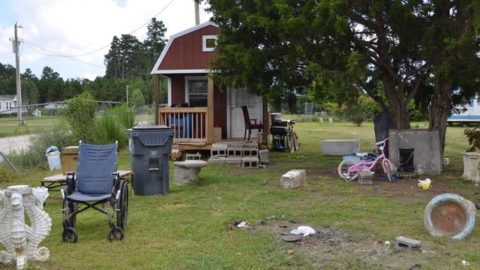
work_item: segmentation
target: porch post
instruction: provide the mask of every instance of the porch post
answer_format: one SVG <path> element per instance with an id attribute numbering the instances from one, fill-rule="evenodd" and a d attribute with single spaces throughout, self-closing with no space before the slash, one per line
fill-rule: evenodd
<path id="1" fill-rule="evenodd" d="M 158 75 L 154 75 L 154 101 L 155 111 L 154 109 L 155 115 L 155 124 L 160 124 L 159 121 L 159 102 L 161 89 L 160 76 Z"/>
<path id="2" fill-rule="evenodd" d="M 206 134 L 207 144 L 212 144 L 213 142 L 214 121 L 214 82 L 213 80 L 209 75 L 208 80 L 208 97 L 207 118 L 207 127 Z"/>
<path id="3" fill-rule="evenodd" d="M 262 100 L 262 106 L 263 124 L 264 122 L 263 129 L 262 144 L 266 145 L 268 148 L 268 139 L 270 124 L 271 126 L 270 119 L 268 109 L 268 105 L 267 101 L 265 97 L 263 97 Z"/>

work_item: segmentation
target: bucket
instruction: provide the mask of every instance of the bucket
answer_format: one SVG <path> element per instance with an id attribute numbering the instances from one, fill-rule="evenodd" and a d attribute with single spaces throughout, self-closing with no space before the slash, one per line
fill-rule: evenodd
<path id="1" fill-rule="evenodd" d="M 348 160 L 354 162 L 352 163 L 357 163 L 361 161 L 361 158 L 354 153 L 352 154 L 350 154 L 342 156 L 342 160 Z"/>
<path id="2" fill-rule="evenodd" d="M 60 152 L 59 152 L 57 147 L 53 146 L 52 146 L 47 149 L 46 154 L 50 171 L 56 170 L 56 169 L 60 170 L 62 167 L 61 165 Z"/>

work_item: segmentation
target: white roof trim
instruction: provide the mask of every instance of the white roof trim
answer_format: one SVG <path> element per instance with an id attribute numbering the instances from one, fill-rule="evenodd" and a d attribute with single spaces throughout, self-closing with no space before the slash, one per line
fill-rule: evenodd
<path id="1" fill-rule="evenodd" d="M 217 27 L 219 26 L 213 22 L 209 21 L 206 22 L 201 24 L 200 24 L 170 36 L 170 38 L 156 62 L 151 72 L 151 74 L 160 74 L 160 70 L 159 72 L 158 69 L 160 65 L 167 53 L 171 45 L 176 38 L 190 33 L 210 25 Z"/>
<path id="2" fill-rule="evenodd" d="M 180 69 L 176 70 L 160 70 L 152 71 L 151 75 L 158 74 L 193 74 L 206 73 L 210 73 L 210 70 L 208 69 Z"/>

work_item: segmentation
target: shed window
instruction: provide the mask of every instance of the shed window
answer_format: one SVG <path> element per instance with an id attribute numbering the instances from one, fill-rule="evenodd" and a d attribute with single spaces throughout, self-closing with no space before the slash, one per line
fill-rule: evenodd
<path id="1" fill-rule="evenodd" d="M 208 80 L 205 78 L 190 78 L 192 79 L 187 79 L 187 90 L 188 100 L 190 107 L 207 107 L 208 101 Z"/>
<path id="2" fill-rule="evenodd" d="M 216 35 L 206 35 L 202 37 L 203 39 L 202 45 L 203 49 L 204 52 L 213 51 L 215 50 L 217 43 L 218 36 Z"/>

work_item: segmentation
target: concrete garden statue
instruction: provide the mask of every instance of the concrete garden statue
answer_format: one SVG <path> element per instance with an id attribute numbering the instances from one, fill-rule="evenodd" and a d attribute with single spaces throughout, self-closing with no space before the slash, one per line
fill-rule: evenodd
<path id="1" fill-rule="evenodd" d="M 472 181 L 476 181 L 478 172 L 478 167 L 480 163 L 480 153 L 478 152 L 480 149 L 480 130 L 476 130 L 476 128 L 472 129 L 464 129 L 464 133 L 468 140 L 470 147 L 463 155 L 464 169 L 462 177 L 463 179 Z"/>
<path id="2" fill-rule="evenodd" d="M 43 205 L 48 196 L 48 190 L 43 187 L 32 188 L 25 185 L 9 186 L 6 190 L 0 190 L 0 242 L 6 249 L 0 252 L 0 262 L 5 263 L 9 263 L 16 262 L 17 269 L 24 269 L 27 265 L 27 260 L 46 261 L 49 257 L 49 250 L 45 247 L 38 248 L 39 244 L 49 233 L 51 229 L 52 221 L 48 214 L 43 209 Z M 27 216 L 30 225 L 26 225 L 25 218 Z"/>

